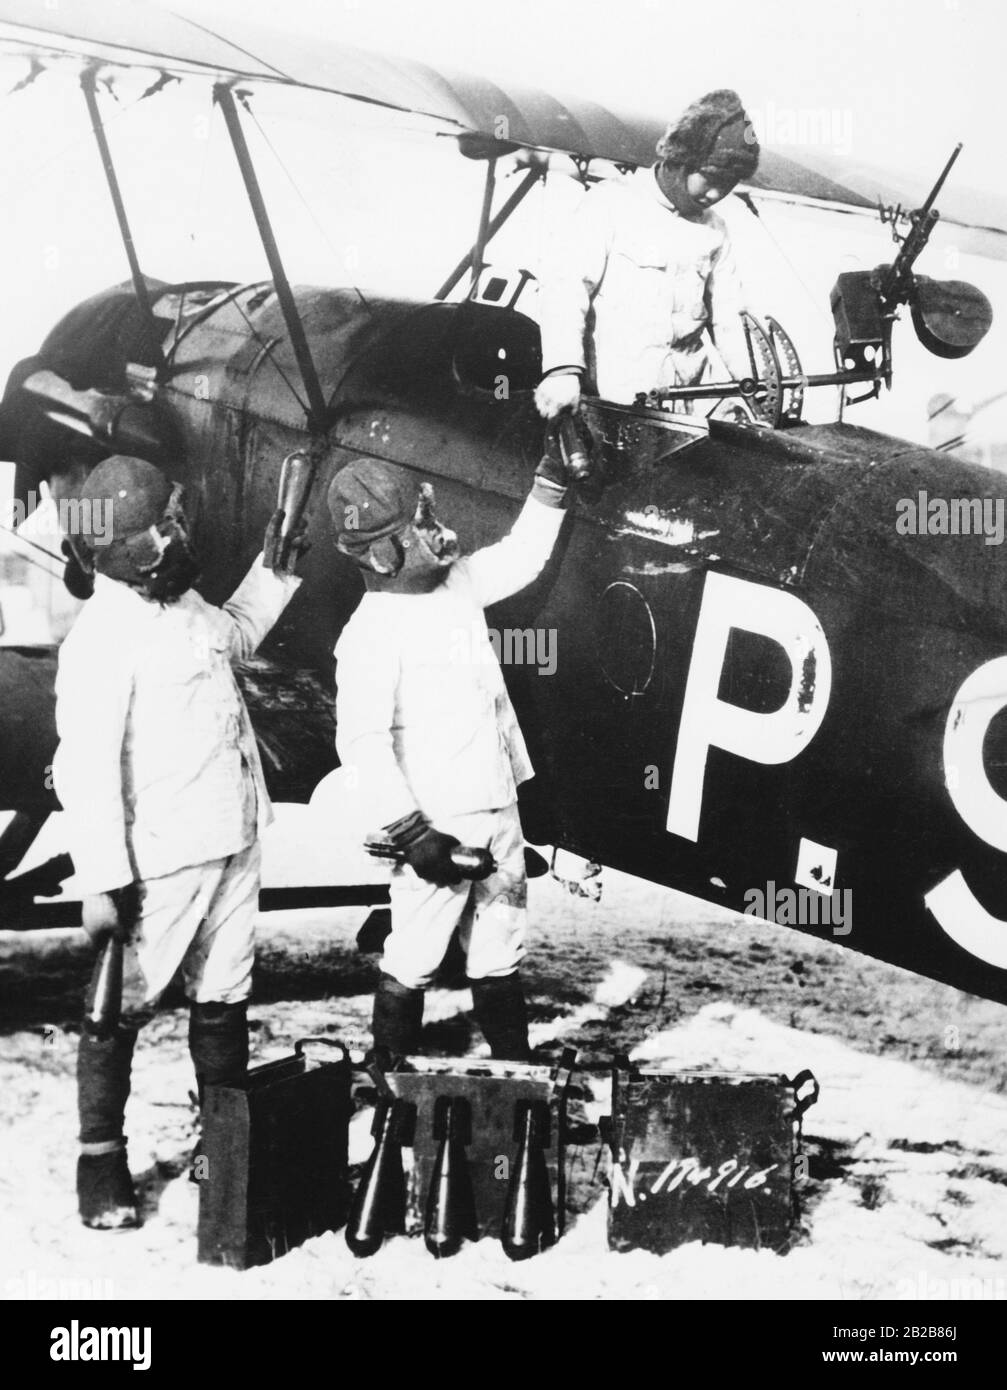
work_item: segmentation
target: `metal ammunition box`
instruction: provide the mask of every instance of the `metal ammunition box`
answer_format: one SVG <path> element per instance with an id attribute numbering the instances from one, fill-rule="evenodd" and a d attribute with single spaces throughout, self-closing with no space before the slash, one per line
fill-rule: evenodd
<path id="1" fill-rule="evenodd" d="M 786 1076 L 696 1071 L 616 1071 L 613 1076 L 610 1189 L 608 1231 L 610 1248 L 621 1251 L 640 1248 L 661 1253 L 692 1241 L 785 1251 L 791 1242 L 795 1213 L 795 1162 L 800 1150 L 800 1115 L 818 1097 L 818 1084 L 808 1071 L 790 1080 Z"/>
<path id="2" fill-rule="evenodd" d="M 884 323 L 878 291 L 874 283 L 873 272 L 853 271 L 840 273 L 831 292 L 830 300 L 836 329 L 836 340 L 841 350 L 882 342 L 884 334 Z"/>
<path id="3" fill-rule="evenodd" d="M 344 1048 L 328 1039 L 303 1039 L 296 1044 L 294 1055 L 250 1070 L 245 1087 L 208 1086 L 204 1104 L 201 1155 L 196 1171 L 200 1178 L 198 1260 L 242 1269 L 271 1261 L 311 1237 L 339 1227 L 345 1221 L 348 1202 L 348 1126 L 352 1110 L 350 1064 Z M 332 1061 L 304 1052 L 309 1042 L 339 1047 L 340 1057 Z"/>

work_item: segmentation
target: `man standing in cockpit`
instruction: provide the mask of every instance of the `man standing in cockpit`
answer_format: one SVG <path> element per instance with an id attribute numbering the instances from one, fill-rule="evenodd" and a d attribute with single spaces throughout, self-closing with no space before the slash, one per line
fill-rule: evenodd
<path id="1" fill-rule="evenodd" d="M 551 244 L 543 270 L 540 294 L 543 376 L 535 396 L 538 411 L 548 420 L 577 405 L 583 388 L 613 402 L 632 403 L 638 393 L 698 383 L 708 367 L 707 330 L 733 378 L 749 375 L 750 367 L 740 317 L 745 302 L 727 227 L 713 207 L 757 169 L 760 148 L 737 93 L 723 89 L 708 93 L 690 106 L 657 143 L 658 163 L 628 179 L 607 181 L 589 192 Z"/>

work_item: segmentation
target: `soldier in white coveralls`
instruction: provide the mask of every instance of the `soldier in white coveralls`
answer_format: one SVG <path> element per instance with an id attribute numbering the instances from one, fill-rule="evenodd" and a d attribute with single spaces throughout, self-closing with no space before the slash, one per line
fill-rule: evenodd
<path id="1" fill-rule="evenodd" d="M 494 1057 L 521 1060 L 528 1057 L 527 1017 L 518 970 L 524 953 L 526 909 L 524 842 L 517 806 L 517 786 L 533 774 L 528 755 L 489 637 L 483 610 L 522 589 L 537 577 L 551 553 L 564 519 L 567 481 L 563 465 L 549 456 L 540 465 L 529 497 L 510 534 L 495 544 L 460 559 L 457 540 L 434 516 L 432 490 L 403 469 L 366 459 L 350 464 L 335 476 L 327 498 L 339 548 L 361 566 L 367 591 L 335 646 L 337 750 L 359 789 L 363 830 L 382 828 L 404 858 L 391 874 L 391 932 L 386 941 L 373 1015 L 373 1046 L 380 1057 L 407 1055 L 418 1050 L 425 989 L 441 965 L 456 928 L 466 958 L 476 1017 Z M 484 882 L 462 881 L 449 855 L 458 844 L 489 850 L 498 867 Z"/>
<path id="2" fill-rule="evenodd" d="M 80 1213 L 85 1225 L 108 1229 L 139 1224 L 123 1133 L 133 1050 L 139 1027 L 153 1015 L 160 997 L 180 969 L 190 1006 L 189 1044 L 201 1095 L 206 1084 L 241 1082 L 248 1064 L 247 1011 L 254 951 L 253 932 L 260 878 L 260 834 L 272 817 L 253 730 L 230 663 L 251 657 L 301 583 L 287 571 L 264 569 L 262 554 L 223 609 L 207 604 L 191 586 L 198 574 L 180 494 L 159 469 L 140 459 L 117 455 L 96 466 L 82 487 L 83 518 L 112 518 L 109 544 L 86 532 L 81 539 L 94 567 L 94 590 L 60 649 L 56 687 L 57 750 L 53 771 L 83 902 L 83 926 L 96 944 L 112 934 L 125 941 L 122 1013 L 110 1037 L 81 1036 L 77 1067 L 81 1149 L 77 1176 Z"/>
<path id="3" fill-rule="evenodd" d="M 546 419 L 577 406 L 583 387 L 607 400 L 632 404 L 637 394 L 700 382 L 709 362 L 703 331 L 707 329 L 733 378 L 752 374 L 739 313 L 746 306 L 727 227 L 712 207 L 758 168 L 759 147 L 737 93 L 724 89 L 709 93 L 688 108 L 657 145 L 658 163 L 628 179 L 604 181 L 589 192 L 552 240 L 542 272 L 539 301 L 544 376 L 536 392 L 536 405 Z"/>

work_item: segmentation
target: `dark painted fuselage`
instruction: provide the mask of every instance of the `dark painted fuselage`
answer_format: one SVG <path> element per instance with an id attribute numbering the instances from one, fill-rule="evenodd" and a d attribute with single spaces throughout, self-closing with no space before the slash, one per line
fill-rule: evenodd
<path id="1" fill-rule="evenodd" d="M 767 915 L 1004 1002 L 1007 995 L 1007 666 L 1007 556 L 981 535 L 910 534 L 897 525 L 905 498 L 1002 498 L 998 475 L 907 443 L 846 425 L 802 426 L 783 432 L 713 423 L 707 435 L 653 414 L 595 404 L 586 413 L 609 483 L 597 502 L 577 501 L 551 565 L 536 585 L 489 615 L 538 774 L 522 795 L 527 835 L 719 903 Z M 543 444 L 530 392 L 539 371 L 537 329 L 518 313 L 474 306 L 364 302 L 353 292 L 301 290 L 296 295 L 332 414 L 316 496 L 343 462 L 366 455 L 398 462 L 435 483 L 438 509 L 470 550 L 502 536 L 522 506 Z M 207 598 L 226 599 L 259 548 L 285 454 L 307 442 L 295 362 L 269 285 L 235 288 L 189 313 L 174 289 L 161 297 L 170 362 L 159 405 L 178 442 L 174 471 L 194 498 Z M 324 506 L 315 505 L 303 586 L 265 646 L 263 654 L 325 695 L 333 681 L 332 645 L 363 590 L 358 573 L 332 548 Z M 309 768 L 274 758 L 274 789 L 309 788 L 331 765 L 315 748 Z M 959 704 L 974 708 L 978 671 L 987 718 L 976 755 L 958 738 Z M 106 328 L 102 345 L 89 344 L 104 379 L 74 382 L 113 388 L 122 323 Z M 814 883 L 843 908 L 842 921 L 794 920 L 779 912 L 778 893 L 791 891 L 798 916 L 823 905 Z M 37 359 L 70 379 L 68 336 L 57 327 Z M 37 447 L 22 468 L 22 487 L 60 458 Z"/>

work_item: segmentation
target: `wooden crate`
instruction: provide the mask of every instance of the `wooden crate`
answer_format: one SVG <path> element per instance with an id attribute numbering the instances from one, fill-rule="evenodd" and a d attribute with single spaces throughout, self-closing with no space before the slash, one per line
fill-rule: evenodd
<path id="1" fill-rule="evenodd" d="M 613 1070 L 610 1191 L 608 1226 L 609 1246 L 616 1250 L 644 1249 L 661 1253 L 692 1241 L 784 1251 L 790 1244 L 795 1217 L 794 1170 L 800 1142 L 800 1116 L 817 1097 L 818 1085 L 807 1071 L 790 1080 L 782 1075 L 701 1071 L 631 1071 Z"/>

